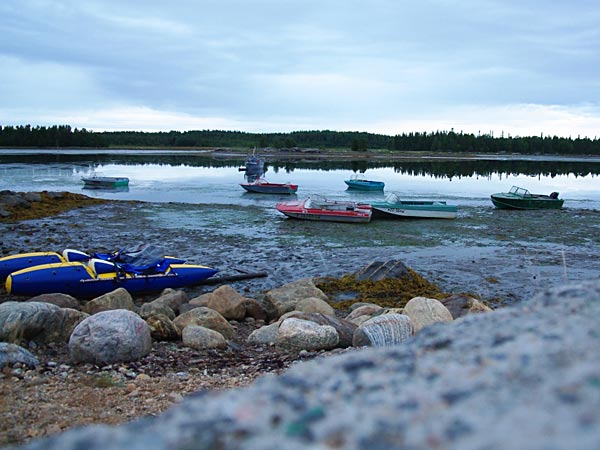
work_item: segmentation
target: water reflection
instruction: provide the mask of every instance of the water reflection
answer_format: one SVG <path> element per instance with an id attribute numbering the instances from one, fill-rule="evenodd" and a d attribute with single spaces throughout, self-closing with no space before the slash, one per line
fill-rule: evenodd
<path id="1" fill-rule="evenodd" d="M 267 160 L 262 176 L 274 183 L 293 183 L 299 185 L 297 195 L 302 198 L 312 194 L 322 194 L 332 198 L 355 199 L 362 201 L 380 200 L 384 193 L 348 190 L 344 181 L 357 173 L 365 173 L 367 177 L 385 182 L 385 192 L 399 192 L 403 198 L 427 198 L 435 200 L 447 200 L 462 207 L 491 207 L 490 194 L 508 191 L 513 184 L 537 193 L 560 192 L 567 208 L 585 208 L 600 209 L 600 191 L 597 177 L 600 173 L 600 158 L 581 159 L 571 158 L 546 159 L 529 157 L 516 160 L 496 159 L 466 159 L 420 158 L 398 161 L 315 161 Z M 94 192 L 86 189 L 86 195 L 108 198 L 164 202 L 273 206 L 277 199 L 245 195 L 239 184 L 247 180 L 244 173 L 238 170 L 245 164 L 245 156 L 223 156 L 214 158 L 202 153 L 177 152 L 101 153 L 75 152 L 17 153 L 0 151 L 0 189 L 27 191 L 60 190 L 82 193 L 81 177 L 97 171 L 112 177 L 129 177 L 130 183 L 128 191 L 108 192 Z"/>

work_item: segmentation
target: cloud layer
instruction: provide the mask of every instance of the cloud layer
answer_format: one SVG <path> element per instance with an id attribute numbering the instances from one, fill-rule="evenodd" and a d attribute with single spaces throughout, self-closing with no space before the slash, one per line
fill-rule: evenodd
<path id="1" fill-rule="evenodd" d="M 425 0 L 414 5 L 392 0 L 246 1 L 224 0 L 129 1 L 97 0 L 4 0 L 0 5 L 0 98 L 0 124 L 69 125 L 96 130 L 163 130 L 222 129 L 265 132 L 319 129 L 370 131 L 391 134 L 406 132 L 444 130 L 519 135 L 600 136 L 600 80 L 597 75 L 600 62 L 600 6 L 594 1 L 489 0 L 471 1 Z"/>

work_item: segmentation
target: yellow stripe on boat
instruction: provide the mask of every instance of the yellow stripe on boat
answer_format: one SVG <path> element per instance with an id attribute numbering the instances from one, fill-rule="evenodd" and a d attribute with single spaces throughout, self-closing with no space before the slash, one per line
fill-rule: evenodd
<path id="1" fill-rule="evenodd" d="M 29 252 L 27 253 L 23 253 L 14 255 L 10 255 L 5 257 L 0 258 L 0 261 L 7 261 L 15 259 L 25 258 L 29 258 L 45 256 L 56 256 L 60 258 L 60 259 L 64 261 L 64 259 L 59 253 L 55 252 Z"/>
<path id="2" fill-rule="evenodd" d="M 47 269 L 59 268 L 65 266 L 64 265 L 84 268 L 89 275 L 94 278 L 97 276 L 95 274 L 87 265 L 80 262 L 65 262 L 63 263 L 52 263 L 33 266 L 22 269 L 12 273 L 16 275 L 19 274 L 25 274 L 25 273 Z"/>

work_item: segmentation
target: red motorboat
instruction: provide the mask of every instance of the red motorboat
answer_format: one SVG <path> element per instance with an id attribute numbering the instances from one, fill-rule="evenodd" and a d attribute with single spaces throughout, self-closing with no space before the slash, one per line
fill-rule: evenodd
<path id="1" fill-rule="evenodd" d="M 306 199 L 294 201 L 281 202 L 276 205 L 277 210 L 289 217 L 298 219 L 324 221 L 346 222 L 353 223 L 367 223 L 371 220 L 372 210 L 371 205 L 359 203 L 352 201 L 345 201 L 329 200 L 316 194 Z"/>

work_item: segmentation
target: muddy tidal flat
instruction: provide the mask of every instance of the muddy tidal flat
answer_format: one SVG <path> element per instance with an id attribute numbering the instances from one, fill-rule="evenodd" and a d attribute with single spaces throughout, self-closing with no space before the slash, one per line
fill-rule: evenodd
<path id="1" fill-rule="evenodd" d="M 89 203 L 83 200 L 80 205 L 40 218 L 3 221 L 0 225 L 0 251 L 3 256 L 17 253 L 72 248 L 88 251 L 110 251 L 141 242 L 160 244 L 171 254 L 189 261 L 218 268 L 221 276 L 266 272 L 269 276 L 234 282 L 233 287 L 254 297 L 264 291 L 301 278 L 315 276 L 338 276 L 358 270 L 373 260 L 398 259 L 448 293 L 469 292 L 496 307 L 521 301 L 546 287 L 599 277 L 600 262 L 596 255 L 600 239 L 600 212 L 595 210 L 528 211 L 503 211 L 491 207 L 463 208 L 456 220 L 374 221 L 368 224 L 347 224 L 300 221 L 285 218 L 273 208 L 250 206 L 110 201 Z M 215 288 L 209 285 L 186 289 L 193 296 Z M 2 290 L 2 300 L 9 298 Z"/>

